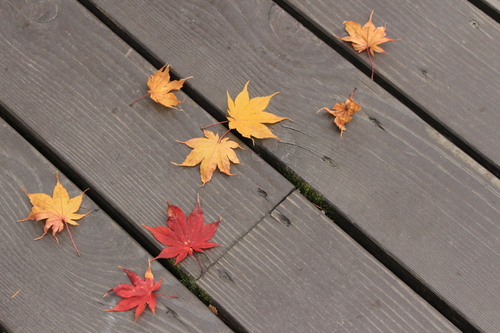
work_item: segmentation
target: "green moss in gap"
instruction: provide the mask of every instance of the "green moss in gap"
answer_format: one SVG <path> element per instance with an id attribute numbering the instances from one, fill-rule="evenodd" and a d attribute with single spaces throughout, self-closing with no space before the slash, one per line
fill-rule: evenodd
<path id="1" fill-rule="evenodd" d="M 212 300 L 210 296 L 200 287 L 196 284 L 196 280 L 191 278 L 190 274 L 185 273 L 179 265 L 173 265 L 174 260 L 168 260 L 169 271 L 189 290 L 199 299 L 205 304 L 208 305 L 212 304 Z"/>
<path id="2" fill-rule="evenodd" d="M 333 220 L 335 215 L 335 213 L 331 206 L 325 198 L 293 171 L 287 167 L 282 167 L 284 168 L 280 168 L 279 172 L 296 187 L 303 196 L 319 208 L 323 210 L 326 216 Z"/>

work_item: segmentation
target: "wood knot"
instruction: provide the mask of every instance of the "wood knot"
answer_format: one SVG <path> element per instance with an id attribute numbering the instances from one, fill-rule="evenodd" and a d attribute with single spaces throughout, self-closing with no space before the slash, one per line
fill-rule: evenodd
<path id="1" fill-rule="evenodd" d="M 268 196 L 267 192 L 259 187 L 258 187 L 257 191 L 259 196 L 260 196 L 266 199 L 266 201 Z"/>
<path id="2" fill-rule="evenodd" d="M 470 25 L 475 28 L 478 28 L 479 27 L 479 23 L 475 20 L 471 19 L 472 20 L 469 20 Z"/>
<path id="3" fill-rule="evenodd" d="M 289 218 L 287 217 L 279 211 L 277 210 L 276 210 L 271 214 L 274 219 L 287 227 L 291 226 L 292 224 Z"/>
<path id="4" fill-rule="evenodd" d="M 219 278 L 227 282 L 231 282 L 234 283 L 234 282 L 230 275 L 225 271 L 217 269 L 218 272 Z"/>

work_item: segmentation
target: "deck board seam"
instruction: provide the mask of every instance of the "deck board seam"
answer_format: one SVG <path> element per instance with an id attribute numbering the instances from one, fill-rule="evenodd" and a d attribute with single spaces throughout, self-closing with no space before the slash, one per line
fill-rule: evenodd
<path id="1" fill-rule="evenodd" d="M 57 169 L 62 173 L 74 184 L 82 191 L 89 190 L 84 193 L 101 209 L 115 221 L 119 225 L 151 255 L 154 256 L 159 255 L 160 249 L 151 242 L 140 232 L 133 225 L 124 215 L 119 209 L 115 207 L 107 201 L 103 195 L 93 188 L 90 185 L 84 178 L 61 157 L 51 149 L 49 145 L 36 135 L 31 129 L 27 127 L 16 117 L 0 101 L 0 117 L 19 134 Z M 132 236 L 139 235 L 139 237 Z"/>
<path id="2" fill-rule="evenodd" d="M 445 301 L 419 280 L 401 264 L 394 259 L 343 215 L 343 213 L 338 211 L 332 203 L 328 202 L 329 207 L 323 208 L 330 208 L 336 213 L 328 217 L 388 269 L 392 272 L 433 307 L 460 329 L 469 332 L 480 332 L 477 328 L 468 321 L 463 314 L 459 313 L 449 305 Z M 417 103 L 394 87 L 382 76 L 375 74 L 375 82 L 399 101 L 419 116 L 423 120 L 477 162 L 500 179 L 500 167 L 468 145 L 445 126 L 437 121 Z M 320 39 L 366 75 L 371 76 L 371 70 L 348 49 L 336 41 L 320 28 L 316 26 L 292 7 L 286 0 L 272 0 L 276 4 Z M 129 32 L 122 28 L 107 14 L 89 0 L 77 0 L 120 38 L 157 69 L 164 65 L 155 54 L 139 43 Z M 191 99 L 218 121 L 225 120 L 223 113 L 220 109 L 212 104 L 200 93 L 186 83 L 182 89 Z M 250 140 L 241 137 L 238 133 L 233 133 L 265 161 L 283 175 L 285 165 L 262 147 L 251 144 Z M 171 73 L 172 79 L 179 79 L 180 77 L 172 67 Z M 245 233 L 237 242 L 233 243 L 232 247 L 247 234 Z M 249 230 L 253 230 L 262 219 Z M 415 110 L 421 111 L 419 115 Z"/>
<path id="3" fill-rule="evenodd" d="M 39 138 L 28 128 L 23 125 L 21 120 L 14 118 L 7 109 L 0 104 L 0 112 L 7 122 L 11 126 L 26 139 L 44 156 L 54 165 L 58 168 L 74 183 L 82 190 L 88 187 L 84 179 L 74 170 L 59 156 L 54 152 Z M 107 17 L 108 23 L 104 22 L 100 17 L 96 15 L 94 11 L 90 11 L 96 16 L 117 35 L 134 49 L 157 69 L 163 65 L 157 57 L 138 42 L 137 42 L 124 30 L 119 30 L 118 34 L 116 29 L 122 29 L 114 22 Z M 216 107 L 209 102 L 199 93 L 187 84 L 184 92 L 205 110 L 218 120 L 222 117 L 222 112 Z M 127 224 L 132 225 L 117 209 L 107 202 L 101 193 L 94 192 L 89 193 L 89 197 L 111 217 L 116 221 L 126 221 Z M 500 178 L 500 171 L 498 166 L 492 164 L 489 168 L 472 156 L 445 133 L 443 133 L 440 129 L 434 128 L 439 132 L 449 139 L 458 147 L 491 172 L 496 176 Z M 280 170 L 275 166 L 280 164 L 280 161 L 276 161 L 269 152 L 264 152 L 262 147 L 254 146 L 248 144 L 250 148 L 264 156 L 264 160 L 274 168 Z M 376 244 L 374 244 L 376 247 L 373 253 L 363 245 L 362 246 L 370 252 L 378 260 L 385 266 L 394 273 L 405 283 L 409 285 L 407 280 L 403 279 L 390 268 L 374 254 L 378 251 L 395 262 L 396 270 L 404 268 L 386 253 Z M 269 214 L 290 195 L 296 190 L 294 189 L 266 214 L 249 230 L 238 239 L 228 250 L 228 251 L 252 230 Z M 146 239 L 146 244 L 151 244 L 154 249 L 150 249 L 134 237 L 150 254 L 156 250 L 159 252 L 159 249 L 153 245 L 150 241 Z M 381 76 L 377 82 L 380 85 L 397 99 L 401 101 L 399 97 L 395 95 L 379 82 L 384 79 Z M 346 223 L 351 227 L 356 227 L 347 218 L 343 217 Z M 417 293 L 422 296 L 421 294 L 430 293 L 434 296 L 426 286 L 427 289 Z M 456 321 L 451 320 L 448 316 L 454 316 L 458 314 L 444 315 L 456 325 Z M 421 108 L 417 104 L 408 98 L 408 103 L 413 103 L 417 108 Z M 406 271 L 405 274 L 409 274 L 411 278 L 416 279 L 410 272 Z M 83 0 L 79 0 L 82 4 L 90 1 Z M 359 230 L 357 232 L 361 233 L 363 237 L 368 237 Z M 115 30 L 109 25 L 112 24 L 116 25 Z M 424 297 L 425 300 L 435 307 L 428 299 Z M 358 239 L 353 237 L 356 242 L 361 244 Z M 218 260 L 208 267 L 209 270 Z M 329 203 L 332 209 L 335 209 L 332 203 Z M 412 110 L 415 109 L 402 102 Z M 173 78 L 177 76 L 174 71 Z M 341 212 L 336 211 L 337 214 L 341 215 Z M 469 331 L 474 331 L 474 326 Z M 106 14 L 101 12 L 104 18 Z M 248 140 L 242 140 L 247 144 Z M 360 69 L 366 73 L 367 70 Z M 346 59 L 350 62 L 353 63 L 350 59 Z M 472 148 L 466 146 L 474 152 Z M 414 287 L 410 286 L 414 291 Z M 119 224 L 123 226 L 121 222 Z"/>
<path id="4" fill-rule="evenodd" d="M 414 113 L 427 124 L 446 138 L 461 150 L 494 175 L 500 179 L 500 166 L 471 145 L 457 134 L 450 128 L 432 116 L 430 112 L 419 103 L 396 87 L 389 79 L 379 73 L 375 72 L 373 81 Z M 356 53 L 341 42 L 335 39 L 333 35 L 326 31 L 320 26 L 316 25 L 307 15 L 296 8 L 286 0 L 271 0 L 277 5 L 291 16 L 322 41 L 335 51 L 359 70 L 369 77 L 371 76 L 371 69 L 357 57 Z"/>
<path id="5" fill-rule="evenodd" d="M 479 151 L 473 148 L 470 144 L 463 140 L 449 128 L 433 117 L 424 107 L 402 92 L 396 87 L 385 77 L 375 72 L 374 80 L 377 84 L 396 99 L 407 107 L 426 123 L 446 138 L 466 154 L 490 172 L 496 177 L 500 179 L 500 166 Z M 315 25 L 311 21 L 308 16 L 301 12 L 286 0 L 273 0 L 273 2 L 286 12 L 317 37 L 367 76 L 371 76 L 371 69 L 356 56 L 354 52 L 330 36 L 330 34 L 320 27 Z M 86 0 L 78 0 L 78 2 L 88 10 L 120 38 L 156 68 L 158 69 L 164 65 L 156 55 L 138 42 L 131 34 L 112 20 L 108 14 L 96 6 L 92 1 Z M 218 121 L 225 120 L 223 112 L 207 100 L 186 81 L 182 90 L 194 101 Z M 175 68 L 171 68 L 171 78 L 177 80 L 181 77 L 175 72 Z M 238 137 L 248 145 L 249 140 Z"/>
<path id="6" fill-rule="evenodd" d="M 500 23 L 500 12 L 495 8 L 491 5 L 485 1 L 481 0 L 468 0 L 468 2 L 475 6 L 477 8 L 482 11 L 487 15 L 489 16 L 497 22 Z"/>
<path id="7" fill-rule="evenodd" d="M 209 272 L 212 267 L 217 264 L 220 260 L 224 259 L 225 254 L 227 253 L 243 239 L 257 227 L 261 224 L 261 223 L 267 216 L 271 216 L 272 213 L 289 197 L 298 189 L 294 188 L 280 200 L 276 203 L 276 205 L 271 208 L 267 213 L 262 216 L 260 220 L 256 223 L 249 229 L 238 238 L 231 246 L 227 247 L 225 253 L 220 257 L 209 265 L 204 273 L 197 278 L 196 277 L 196 281 L 197 281 L 202 278 L 205 274 Z"/>

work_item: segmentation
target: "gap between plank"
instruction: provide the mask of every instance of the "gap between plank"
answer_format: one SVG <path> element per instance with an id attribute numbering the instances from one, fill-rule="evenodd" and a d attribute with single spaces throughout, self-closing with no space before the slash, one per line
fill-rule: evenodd
<path id="1" fill-rule="evenodd" d="M 306 188 L 302 194 L 311 202 L 315 202 L 309 198 L 314 197 L 321 196 L 321 208 L 325 214 L 330 219 L 377 260 L 430 305 L 434 308 L 459 329 L 463 332 L 470 333 L 480 332 L 481 331 L 468 321 L 461 313 L 451 306 L 442 298 L 436 294 L 425 284 L 413 275 L 403 264 L 398 261 L 389 253 L 385 251 L 379 244 L 369 237 L 345 216 L 343 213 L 336 209 L 333 203 L 325 199 L 313 188 Z M 285 173 L 292 174 L 290 179 L 296 179 L 298 183 L 306 184 L 301 177 L 288 169 Z"/>
<path id="2" fill-rule="evenodd" d="M 5 106 L 0 102 L 0 117 L 18 133 L 66 177 L 82 191 L 88 190 L 84 193 L 93 201 L 108 215 L 120 225 L 127 233 L 140 236 L 134 238 L 147 252 L 156 257 L 160 253 L 160 249 L 152 243 L 126 218 L 122 212 L 110 204 L 100 192 L 91 187 L 82 175 L 71 167 L 65 160 L 51 149 L 49 145 L 21 120 L 19 119 Z"/>
<path id="3" fill-rule="evenodd" d="M 373 81 L 376 83 L 413 112 L 426 123 L 446 138 L 466 154 L 490 172 L 496 177 L 500 179 L 500 166 L 479 151 L 474 148 L 448 127 L 433 117 L 429 111 L 398 88 L 382 75 L 375 72 Z M 331 48 L 341 55 L 345 59 L 362 72 L 369 77 L 371 76 L 371 68 L 361 61 L 349 48 L 320 26 L 315 24 L 309 17 L 286 0 L 271 0 Z M 494 9 L 490 7 L 490 11 L 484 10 L 488 15 L 498 19 L 499 13 Z M 479 0 L 470 0 L 472 4 L 483 3 Z"/>
<path id="4" fill-rule="evenodd" d="M 57 169 L 82 191 L 88 190 L 85 193 L 93 202 L 113 220 L 143 248 L 153 257 L 158 256 L 161 250 L 158 246 L 153 243 L 143 234 L 143 230 L 137 229 L 125 216 L 122 211 L 118 209 L 107 200 L 103 194 L 93 188 L 79 172 L 73 169 L 65 159 L 52 150 L 49 145 L 28 126 L 4 105 L 0 102 L 0 117 L 19 134 Z M 186 278 L 192 280 L 179 268 L 174 266 L 169 260 L 163 259 L 156 260 L 165 268 L 182 284 L 193 293 L 193 295 L 206 304 L 206 303 L 200 295 L 206 294 L 199 286 L 183 282 Z M 4 330 L 0 321 L 0 333 L 8 333 L 8 330 Z"/>
<path id="5" fill-rule="evenodd" d="M 484 0 L 468 0 L 468 2 L 475 6 L 477 8 L 482 11 L 493 19 L 498 23 L 500 23 L 500 14 L 499 10 L 494 7 L 486 1 Z"/>
<path id="6" fill-rule="evenodd" d="M 387 268 L 458 328 L 465 332 L 479 332 L 479 330 L 466 320 L 464 316 L 453 308 L 415 277 L 389 254 L 384 252 L 381 247 L 368 237 L 340 212 L 336 210 L 331 202 L 326 202 L 333 214 L 327 214 L 336 224 Z M 469 146 L 454 135 L 444 126 L 433 119 L 405 95 L 398 91 L 386 81 L 375 75 L 375 81 L 397 99 L 401 101 L 413 111 L 418 110 L 435 123 L 434 128 L 476 161 L 495 175 L 500 178 L 500 169 L 482 157 Z M 165 64 L 153 52 L 139 42 L 125 29 L 89 0 L 77 0 L 126 43 L 157 69 L 161 68 Z M 324 32 L 317 28 L 304 17 L 281 0 L 272 0 L 278 5 L 328 45 L 338 52 L 367 75 L 371 75 L 371 70 L 354 56 L 350 54 Z M 206 99 L 187 82 L 182 89 L 189 97 L 218 121 L 225 120 L 224 113 Z M 237 133 L 233 133 L 275 169 L 291 181 L 290 176 L 285 176 L 286 166 L 269 152 L 262 147 L 254 146 L 250 140 L 242 137 Z M 177 80 L 181 78 L 172 67 L 171 78 Z M 299 175 L 295 175 L 294 179 L 300 179 Z M 449 139 L 450 134 L 455 140 Z M 302 179 L 301 184 L 306 184 Z"/>
<path id="7" fill-rule="evenodd" d="M 466 320 L 464 316 L 454 309 L 428 287 L 411 274 L 407 269 L 360 230 L 340 212 L 336 210 L 332 202 L 325 202 L 329 207 L 322 207 L 331 211 L 327 216 L 381 263 L 459 329 L 465 332 L 479 332 L 479 330 Z M 460 139 L 447 128 L 434 119 L 419 105 L 390 84 L 386 79 L 379 75 L 375 74 L 375 82 L 408 107 L 431 126 L 447 138 L 459 148 L 500 179 L 500 169 L 489 160 Z M 19 119 L 12 115 L 7 108 L 0 104 L 0 113 L 3 119 L 30 143 L 71 181 L 82 190 L 89 188 L 87 181 L 77 172 L 71 168 L 65 160 L 49 148 L 47 144 Z M 77 0 L 89 11 L 126 43 L 157 69 L 165 64 L 143 45 L 132 37 L 127 31 L 89 0 Z M 114 220 L 144 248 L 153 256 L 157 256 L 160 250 L 138 231 L 122 212 L 108 202 L 103 195 L 91 188 L 87 194 L 96 204 Z M 370 69 L 350 53 L 341 45 L 333 40 L 328 34 L 317 27 L 284 1 L 278 0 L 272 0 L 278 5 L 328 45 L 340 54 L 366 75 L 371 75 Z M 194 101 L 218 121 L 225 120 L 223 113 L 186 82 L 182 90 Z M 269 152 L 258 146 L 253 146 L 250 140 L 244 138 L 234 133 L 269 164 L 283 175 L 287 172 L 290 181 L 290 170 L 285 172 L 286 167 Z M 175 276 L 179 279 L 177 272 L 171 269 L 170 264 L 160 260 L 163 265 Z M 171 72 L 172 79 L 180 79 L 174 68 Z M 300 180 L 302 184 L 307 184 L 297 175 L 293 173 L 293 178 Z M 313 189 L 316 195 L 321 195 Z"/>
<path id="8" fill-rule="evenodd" d="M 0 333 L 9 333 L 12 331 L 7 330 L 2 322 L 0 322 Z"/>

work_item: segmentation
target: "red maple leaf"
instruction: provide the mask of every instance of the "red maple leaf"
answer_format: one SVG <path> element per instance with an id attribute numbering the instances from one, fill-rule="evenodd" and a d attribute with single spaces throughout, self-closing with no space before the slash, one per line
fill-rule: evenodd
<path id="1" fill-rule="evenodd" d="M 168 217 L 167 226 L 157 227 L 150 227 L 143 225 L 146 229 L 148 229 L 159 242 L 166 246 L 155 259 L 163 258 L 167 259 L 176 257 L 175 265 L 187 257 L 187 255 L 192 255 L 196 252 L 205 252 L 202 250 L 218 246 L 223 246 L 212 242 L 208 242 L 215 234 L 221 220 L 205 225 L 204 222 L 204 216 L 198 196 L 198 201 L 192 212 L 187 219 L 184 213 L 179 207 L 168 204 L 167 213 Z"/>
<path id="2" fill-rule="evenodd" d="M 117 286 L 109 290 L 103 297 L 112 291 L 113 291 L 119 296 L 123 298 L 114 308 L 105 311 L 127 311 L 135 307 L 137 307 L 135 311 L 135 317 L 134 324 L 145 309 L 147 303 L 153 314 L 155 313 L 156 303 L 156 295 L 159 295 L 169 297 L 179 297 L 152 293 L 161 287 L 162 280 L 161 277 L 155 284 L 149 261 L 149 266 L 145 273 L 145 278 L 144 280 L 134 272 L 121 267 L 120 268 L 125 271 L 133 285 L 121 283 Z"/>

